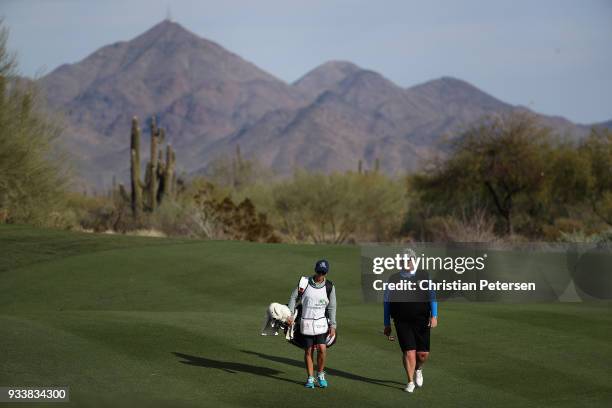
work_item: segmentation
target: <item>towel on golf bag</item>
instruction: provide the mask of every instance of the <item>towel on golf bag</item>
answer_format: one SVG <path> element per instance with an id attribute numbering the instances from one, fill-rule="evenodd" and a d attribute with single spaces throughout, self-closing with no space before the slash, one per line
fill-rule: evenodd
<path id="1" fill-rule="evenodd" d="M 297 307 L 295 312 L 293 315 L 293 323 L 290 325 L 287 324 L 287 319 L 292 315 L 290 309 L 285 305 L 277 303 L 271 303 L 266 310 L 266 315 L 261 332 L 262 337 L 272 335 L 277 336 L 281 330 L 284 332 L 286 340 L 297 347 L 305 348 L 304 339 L 299 326 L 299 315 L 301 311 L 301 305 Z M 337 336 L 327 335 L 326 342 L 327 347 L 330 347 L 336 343 Z"/>

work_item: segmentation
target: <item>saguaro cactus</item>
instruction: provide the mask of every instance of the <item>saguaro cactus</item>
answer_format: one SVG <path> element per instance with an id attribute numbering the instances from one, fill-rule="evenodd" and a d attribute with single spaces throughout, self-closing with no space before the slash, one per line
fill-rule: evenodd
<path id="1" fill-rule="evenodd" d="M 157 197 L 158 183 L 157 179 L 158 155 L 157 151 L 159 131 L 157 127 L 155 117 L 153 117 L 151 123 L 150 132 L 151 138 L 150 151 L 149 174 L 150 177 L 148 186 L 149 200 L 149 204 L 151 211 L 155 210 L 157 203 Z"/>
<path id="2" fill-rule="evenodd" d="M 165 196 L 172 196 L 174 189 L 174 185 L 175 179 L 174 175 L 175 171 L 175 153 L 171 146 L 172 145 L 167 145 L 166 152 L 166 160 L 165 169 L 163 177 L 164 193 Z"/>
<path id="3" fill-rule="evenodd" d="M 173 148 L 169 146 L 171 154 L 171 162 L 170 173 L 168 176 L 171 182 L 170 184 L 171 188 L 170 190 L 171 194 L 175 194 L 176 190 L 176 153 Z"/>
<path id="4" fill-rule="evenodd" d="M 146 209 L 153 212 L 165 197 L 171 197 L 176 188 L 176 176 L 175 167 L 176 159 L 175 152 L 169 144 L 166 148 L 166 157 L 164 162 L 163 148 L 159 147 L 165 138 L 165 132 L 163 128 L 158 128 L 154 117 L 152 118 L 150 130 L 151 134 L 151 158 L 146 167 L 144 183 L 140 180 L 140 130 L 137 118 L 135 116 L 132 121 L 131 147 L 130 151 L 131 159 L 131 182 L 132 186 L 131 203 L 134 216 L 139 216 L 142 212 L 146 205 Z"/>
<path id="5" fill-rule="evenodd" d="M 143 206 L 142 203 L 142 187 L 140 179 L 140 130 L 137 117 L 133 117 L 132 121 L 130 153 L 131 165 L 131 205 L 133 214 L 136 218 L 141 214 Z"/>

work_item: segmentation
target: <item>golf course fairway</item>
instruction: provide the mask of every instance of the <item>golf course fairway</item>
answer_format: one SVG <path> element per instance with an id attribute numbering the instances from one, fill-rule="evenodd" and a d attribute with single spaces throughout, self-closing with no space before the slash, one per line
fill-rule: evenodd
<path id="1" fill-rule="evenodd" d="M 70 405 L 82 407 L 111 406 L 275 407 L 300 406 L 316 407 L 477 406 L 529 407 L 612 406 L 612 316 L 609 303 L 508 304 L 447 302 L 439 304 L 439 326 L 432 330 L 432 354 L 424 370 L 424 387 L 413 394 L 404 393 L 405 379 L 398 345 L 382 336 L 382 305 L 362 303 L 358 246 L 328 246 L 164 239 L 78 233 L 0 225 L 0 386 L 70 386 Z M 331 265 L 329 276 L 336 286 L 338 299 L 338 343 L 328 352 L 328 389 L 304 390 L 303 353 L 280 338 L 259 336 L 266 305 L 273 301 L 285 303 L 301 275 L 310 275 L 315 260 L 326 257 Z M 45 403 L 17 403 L 13 406 L 59 406 Z"/>

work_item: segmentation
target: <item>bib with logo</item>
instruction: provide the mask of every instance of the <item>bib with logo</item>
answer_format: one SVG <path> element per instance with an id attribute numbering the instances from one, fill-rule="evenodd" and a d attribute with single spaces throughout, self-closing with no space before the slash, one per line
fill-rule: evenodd
<path id="1" fill-rule="evenodd" d="M 302 310 L 300 326 L 302 335 L 314 335 L 323 334 L 328 331 L 328 323 L 326 315 L 326 309 L 329 302 L 325 284 L 320 288 L 316 288 L 310 285 L 308 285 L 304 290 L 301 301 L 302 305 Z"/>

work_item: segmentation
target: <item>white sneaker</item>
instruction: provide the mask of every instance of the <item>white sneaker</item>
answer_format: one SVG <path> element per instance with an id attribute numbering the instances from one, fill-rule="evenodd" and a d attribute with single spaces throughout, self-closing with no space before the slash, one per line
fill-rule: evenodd
<path id="1" fill-rule="evenodd" d="M 404 390 L 405 391 L 409 393 L 413 393 L 415 389 L 415 385 L 414 382 L 409 382 Z"/>
<path id="2" fill-rule="evenodd" d="M 416 386 L 418 387 L 422 387 L 423 385 L 423 376 L 422 369 L 417 369 L 415 375 L 416 373 L 415 378 Z"/>

